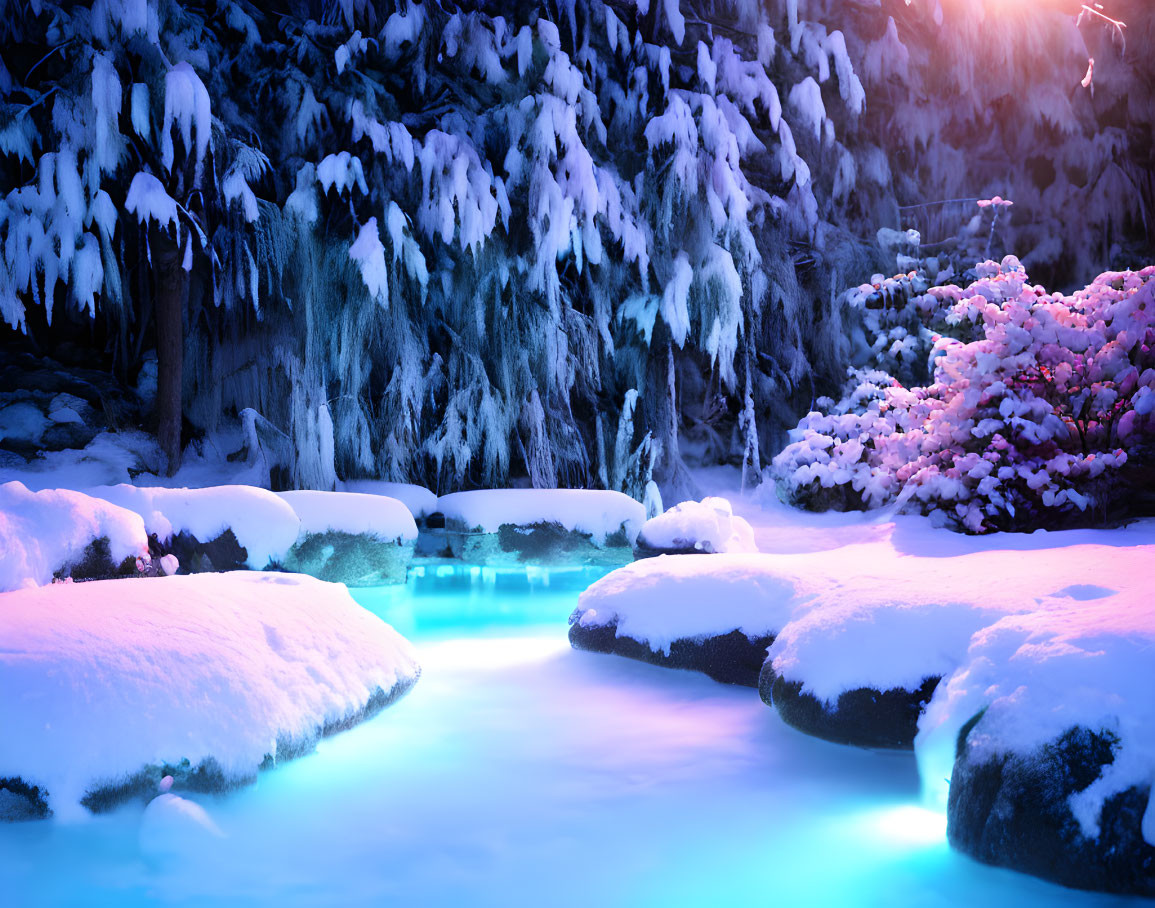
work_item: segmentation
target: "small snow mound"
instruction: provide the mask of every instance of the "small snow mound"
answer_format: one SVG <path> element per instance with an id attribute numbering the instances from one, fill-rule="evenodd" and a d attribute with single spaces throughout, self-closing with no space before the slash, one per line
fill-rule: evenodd
<path id="1" fill-rule="evenodd" d="M 745 519 L 734 515 L 731 504 L 726 498 L 709 497 L 699 501 L 685 501 L 646 522 L 638 537 L 639 544 L 655 550 L 682 551 L 692 549 L 707 553 L 749 553 L 758 551 L 751 526 Z"/>
<path id="2" fill-rule="evenodd" d="M 181 797 L 166 790 L 151 801 L 143 813 L 139 835 L 139 844 L 143 855 L 154 860 L 166 860 L 178 858 L 190 852 L 201 849 L 207 841 L 224 838 L 224 834 L 203 808 L 195 802 Z"/>
<path id="3" fill-rule="evenodd" d="M 144 564 L 149 560 L 147 535 L 141 517 L 130 510 L 70 490 L 55 489 L 32 492 L 19 481 L 0 484 L 0 592 L 51 583 L 56 572 L 81 560 L 89 546 L 98 539 L 107 539 L 112 562 L 117 565 L 129 558 L 139 558 Z"/>

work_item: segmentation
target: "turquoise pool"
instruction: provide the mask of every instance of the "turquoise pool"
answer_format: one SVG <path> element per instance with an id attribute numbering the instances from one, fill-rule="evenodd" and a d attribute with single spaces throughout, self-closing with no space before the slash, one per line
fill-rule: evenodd
<path id="1" fill-rule="evenodd" d="M 914 757 L 852 750 L 809 738 L 783 726 L 752 690 L 728 687 L 698 676 L 569 649 L 565 624 L 579 594 L 602 570 L 505 571 L 432 564 L 414 571 L 406 587 L 360 591 L 356 598 L 414 640 L 422 654 L 424 676 L 410 695 L 366 724 L 320 743 L 316 753 L 263 774 L 256 786 L 221 797 L 195 797 L 225 835 L 193 840 L 176 856 L 158 861 L 141 838 L 141 804 L 77 824 L 47 822 L 0 826 L 0 905 L 218 905 L 577 906 L 716 906 L 742 903 L 787 906 L 1099 906 L 1128 901 L 1075 892 L 974 862 L 947 849 L 943 818 L 920 807 Z"/>

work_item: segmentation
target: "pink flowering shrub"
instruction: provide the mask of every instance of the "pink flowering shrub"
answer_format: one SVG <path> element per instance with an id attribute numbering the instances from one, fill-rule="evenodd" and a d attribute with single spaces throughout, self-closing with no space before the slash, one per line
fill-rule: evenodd
<path id="1" fill-rule="evenodd" d="M 918 313 L 921 343 L 908 352 L 933 355 L 932 382 L 910 388 L 875 373 L 863 373 L 867 386 L 854 389 L 859 404 L 829 405 L 805 417 L 772 467 L 781 497 L 805 508 L 874 508 L 890 504 L 923 512 L 970 533 L 1090 524 L 1121 514 L 1138 500 L 1132 492 L 1150 479 L 1155 459 L 1155 268 L 1105 274 L 1069 297 L 1030 284 L 1018 261 L 1010 256 L 1000 265 L 988 261 L 976 269 L 979 278 L 967 287 L 938 286 L 908 297 L 905 309 Z"/>

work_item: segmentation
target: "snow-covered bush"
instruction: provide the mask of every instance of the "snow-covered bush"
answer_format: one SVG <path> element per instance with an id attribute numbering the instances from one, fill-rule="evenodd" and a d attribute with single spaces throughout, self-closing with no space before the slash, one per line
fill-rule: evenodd
<path id="1" fill-rule="evenodd" d="M 983 276 L 966 287 L 934 287 L 911 302 L 931 320 L 945 310 L 945 323 L 975 340 L 940 342 L 931 384 L 908 388 L 896 381 L 882 389 L 877 381 L 857 410 L 845 405 L 804 417 L 787 448 L 773 461 L 781 495 L 791 502 L 808 508 L 871 508 L 891 504 L 932 514 L 971 533 L 1097 522 L 1124 515 L 1138 503 L 1127 491 L 1130 478 L 1151 467 L 1155 419 L 1155 266 L 1136 272 L 1107 272 L 1086 288 L 1068 297 L 1031 284 L 1015 258 L 1007 257 L 1001 266 L 989 261 L 976 269 Z"/>

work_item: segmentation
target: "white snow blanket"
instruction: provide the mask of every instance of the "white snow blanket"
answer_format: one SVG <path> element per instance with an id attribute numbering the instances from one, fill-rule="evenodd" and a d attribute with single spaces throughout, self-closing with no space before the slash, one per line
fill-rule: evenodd
<path id="1" fill-rule="evenodd" d="M 0 777 L 17 777 L 48 790 L 50 807 L 58 817 L 78 813 L 84 793 L 131 775 L 147 765 L 188 759 L 194 766 L 213 757 L 229 777 L 252 778 L 267 754 L 276 757 L 277 740 L 306 745 L 326 726 L 357 715 L 375 694 L 414 681 L 420 671 L 412 646 L 392 628 L 354 601 L 344 586 L 298 575 L 242 572 L 46 586 L 0 596 L 0 763 Z"/>
<path id="2" fill-rule="evenodd" d="M 410 511 L 414 519 L 420 519 L 438 510 L 436 494 L 427 488 L 415 484 L 368 479 L 347 480 L 338 484 L 341 491 L 383 496 L 401 501 Z"/>
<path id="3" fill-rule="evenodd" d="M 64 490 L 29 491 L 21 482 L 13 481 L 0 485 L 0 592 L 50 583 L 56 571 L 81 559 L 87 546 L 98 538 L 107 537 L 111 557 L 117 564 L 132 556 L 149 561 L 147 537 L 143 520 L 137 513 L 74 491 Z"/>
<path id="4" fill-rule="evenodd" d="M 399 542 L 411 542 L 417 539 L 418 532 L 414 518 L 409 508 L 399 500 L 379 495 L 348 492 L 292 491 L 277 493 L 279 498 L 290 505 L 300 522 L 299 539 L 311 534 L 321 534 L 332 531 L 358 535 L 375 536 L 383 540 L 395 540 Z"/>
<path id="5" fill-rule="evenodd" d="M 746 553 L 758 551 L 751 526 L 745 519 L 734 515 L 730 501 L 720 497 L 707 497 L 700 501 L 685 501 L 646 521 L 638 537 L 638 543 L 659 550 L 695 549 L 705 553 Z"/>
<path id="6" fill-rule="evenodd" d="M 633 544 L 646 518 L 645 508 L 641 503 L 620 492 L 600 490 L 546 489 L 502 489 L 453 493 L 438 498 L 438 508 L 447 519 L 459 520 L 466 526 L 495 534 L 502 525 L 526 526 L 542 522 L 556 523 L 568 530 L 591 535 L 597 544 L 603 544 L 607 537 L 625 527 L 628 543 Z"/>
<path id="7" fill-rule="evenodd" d="M 141 487 L 122 484 L 88 489 L 87 493 L 138 513 L 143 518 L 147 531 L 165 542 L 175 534 L 186 532 L 201 542 L 209 542 L 230 528 L 247 554 L 246 563 L 253 570 L 262 570 L 272 561 L 281 561 L 298 538 L 300 522 L 292 506 L 272 492 L 252 486 L 226 485 L 195 489 L 179 488 Z"/>

